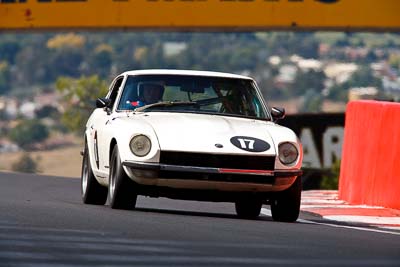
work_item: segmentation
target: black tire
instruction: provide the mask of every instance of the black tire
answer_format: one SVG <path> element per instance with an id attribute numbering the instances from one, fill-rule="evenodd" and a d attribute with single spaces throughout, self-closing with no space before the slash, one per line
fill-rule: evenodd
<path id="1" fill-rule="evenodd" d="M 136 205 L 137 195 L 135 188 L 135 183 L 128 177 L 123 168 L 121 162 L 119 154 L 118 146 L 116 144 L 113 149 L 110 161 L 109 185 L 108 196 L 110 207 L 114 209 L 122 209 L 129 210 L 134 209 Z"/>
<path id="2" fill-rule="evenodd" d="M 107 188 L 98 183 L 93 173 L 90 162 L 90 158 L 88 148 L 85 140 L 85 144 L 82 162 L 81 179 L 81 191 L 83 203 L 85 204 L 104 205 L 107 199 Z"/>
<path id="3" fill-rule="evenodd" d="M 298 219 L 300 211 L 301 194 L 302 186 L 301 181 L 301 177 L 297 177 L 297 178 L 293 185 L 286 190 L 276 194 L 276 198 L 272 199 L 271 206 L 271 210 L 272 216 L 274 221 L 287 222 L 294 222 Z"/>
<path id="4" fill-rule="evenodd" d="M 254 198 L 250 198 L 248 199 L 244 199 L 238 200 L 235 204 L 235 206 L 236 212 L 239 218 L 248 219 L 256 219 L 260 214 L 262 206 L 262 202 L 261 199 Z"/>

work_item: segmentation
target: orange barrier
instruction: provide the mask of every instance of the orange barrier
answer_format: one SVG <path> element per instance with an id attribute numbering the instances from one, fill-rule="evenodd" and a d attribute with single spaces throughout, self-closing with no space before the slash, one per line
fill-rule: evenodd
<path id="1" fill-rule="evenodd" d="M 346 112 L 345 128 L 341 167 L 339 183 L 339 198 L 347 201 L 352 204 L 363 204 L 381 206 L 391 208 L 400 209 L 400 104 L 396 103 L 372 101 L 355 101 L 348 104 Z"/>

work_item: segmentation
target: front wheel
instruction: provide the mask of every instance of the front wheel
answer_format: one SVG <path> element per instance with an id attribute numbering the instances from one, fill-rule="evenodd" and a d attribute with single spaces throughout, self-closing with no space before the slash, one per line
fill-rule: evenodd
<path id="1" fill-rule="evenodd" d="M 259 199 L 254 198 L 250 198 L 248 199 L 244 199 L 238 200 L 235 204 L 235 206 L 236 212 L 239 218 L 248 219 L 256 219 L 260 214 L 262 206 L 262 201 Z"/>
<path id="2" fill-rule="evenodd" d="M 94 175 L 91 166 L 89 153 L 86 141 L 84 149 L 82 162 L 81 181 L 81 191 L 83 203 L 87 204 L 104 205 L 107 199 L 107 188 L 99 184 Z"/>
<path id="3" fill-rule="evenodd" d="M 113 149 L 110 161 L 109 186 L 109 192 L 108 194 L 110 207 L 114 209 L 124 209 L 128 210 L 130 209 L 134 209 L 136 205 L 137 195 L 135 188 L 135 184 L 127 175 L 124 170 L 122 166 L 121 161 L 119 154 L 118 146 L 116 144 Z"/>
<path id="4" fill-rule="evenodd" d="M 272 199 L 271 206 L 271 210 L 272 216 L 274 221 L 289 222 L 294 222 L 298 219 L 300 211 L 301 194 L 302 186 L 301 182 L 301 178 L 299 175 L 293 185 L 284 191 L 277 193 L 276 198 Z"/>

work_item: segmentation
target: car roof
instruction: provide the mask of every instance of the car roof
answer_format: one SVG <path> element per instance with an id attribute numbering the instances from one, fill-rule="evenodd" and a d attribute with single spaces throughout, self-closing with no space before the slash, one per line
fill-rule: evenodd
<path id="1" fill-rule="evenodd" d="M 150 69 L 146 70 L 137 70 L 127 71 L 121 74 L 124 75 L 186 75 L 197 76 L 218 77 L 229 78 L 244 79 L 253 80 L 252 78 L 245 76 L 235 74 L 219 72 L 205 71 L 186 70 L 164 69 Z"/>

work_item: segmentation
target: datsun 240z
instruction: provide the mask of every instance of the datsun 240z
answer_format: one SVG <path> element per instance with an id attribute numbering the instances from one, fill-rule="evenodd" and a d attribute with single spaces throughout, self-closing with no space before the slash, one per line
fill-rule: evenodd
<path id="1" fill-rule="evenodd" d="M 134 209 L 138 195 L 179 199 L 235 203 L 236 212 L 239 217 L 251 219 L 258 217 L 263 204 L 270 205 L 273 219 L 277 221 L 295 222 L 299 216 L 301 193 L 301 182 L 302 146 L 294 132 L 275 123 L 284 116 L 284 108 L 268 108 L 254 80 L 248 77 L 225 73 L 198 71 L 172 70 L 140 70 L 125 72 L 117 76 L 113 81 L 106 96 L 97 100 L 95 109 L 88 120 L 85 131 L 81 183 L 83 203 L 104 205 L 108 197 L 110 208 L 121 209 Z"/>

